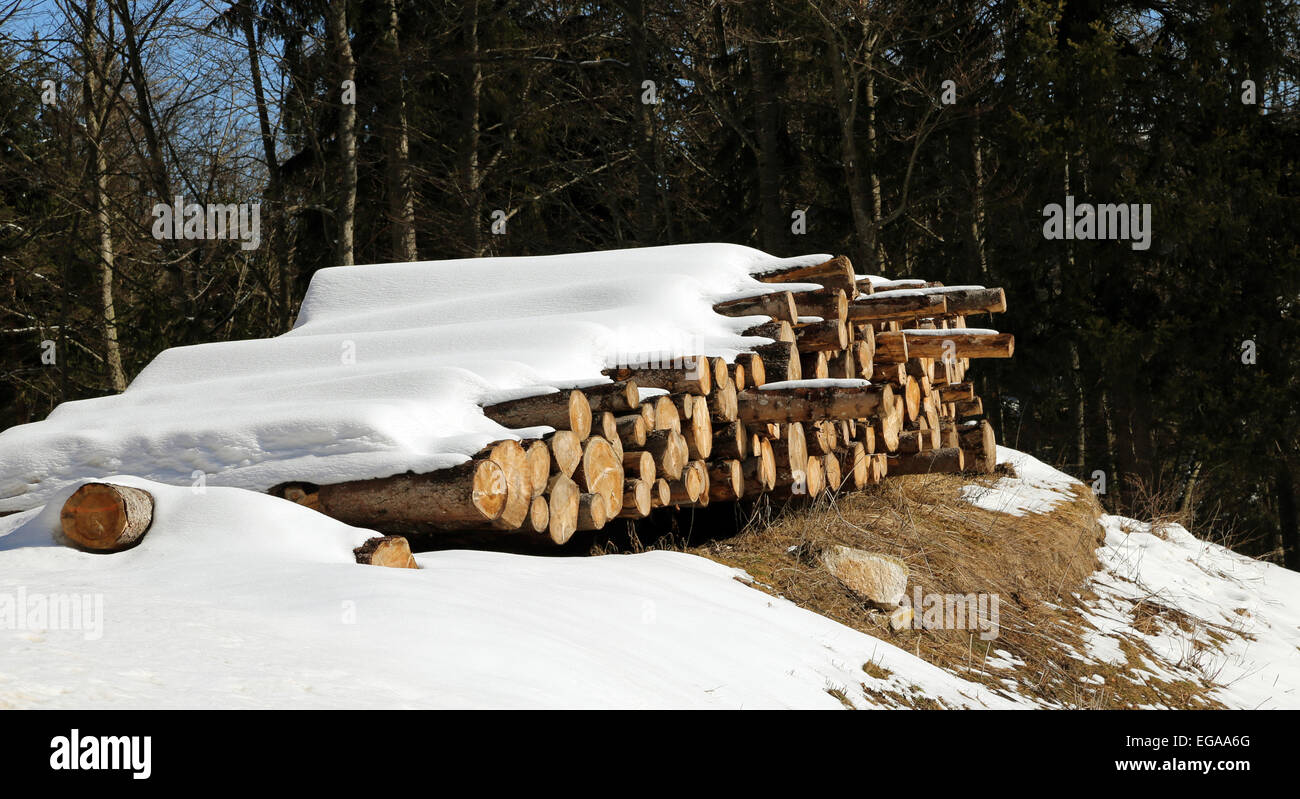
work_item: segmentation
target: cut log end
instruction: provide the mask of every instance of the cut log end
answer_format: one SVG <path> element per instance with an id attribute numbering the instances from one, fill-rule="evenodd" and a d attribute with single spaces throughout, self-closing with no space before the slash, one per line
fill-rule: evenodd
<path id="1" fill-rule="evenodd" d="M 379 536 L 370 539 L 352 551 L 358 564 L 398 568 L 418 569 L 407 539 L 401 536 Z"/>
<path id="2" fill-rule="evenodd" d="M 94 551 L 109 552 L 124 550 L 138 543 L 148 530 L 153 519 L 154 499 L 148 491 L 132 487 L 96 482 L 82 485 L 64 503 L 60 517 L 63 534 L 69 542 L 81 548 Z"/>

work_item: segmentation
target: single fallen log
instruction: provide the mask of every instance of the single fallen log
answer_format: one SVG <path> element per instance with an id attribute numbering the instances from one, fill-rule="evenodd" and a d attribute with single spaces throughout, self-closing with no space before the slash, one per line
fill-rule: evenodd
<path id="1" fill-rule="evenodd" d="M 418 569 L 406 537 L 399 536 L 379 536 L 371 538 L 353 550 L 355 559 L 358 564 L 398 568 Z"/>
<path id="2" fill-rule="evenodd" d="M 63 534 L 68 541 L 80 548 L 103 552 L 121 551 L 138 543 L 148 531 L 153 520 L 154 500 L 152 494 L 139 488 L 92 481 L 81 486 L 64 502 L 60 515 L 60 521 Z"/>
<path id="3" fill-rule="evenodd" d="M 573 389 L 565 391 L 554 392 L 493 404 L 483 408 L 485 416 L 510 429 L 541 426 L 547 426 L 560 430 L 571 430 L 582 440 L 590 434 L 592 421 L 592 410 L 583 391 Z"/>

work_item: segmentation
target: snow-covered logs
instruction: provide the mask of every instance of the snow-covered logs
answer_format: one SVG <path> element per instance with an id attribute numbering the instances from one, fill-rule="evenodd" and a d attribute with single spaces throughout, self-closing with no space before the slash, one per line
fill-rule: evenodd
<path id="1" fill-rule="evenodd" d="M 616 365 L 603 370 L 607 384 L 544 386 L 535 395 L 484 406 L 484 414 L 526 441 L 498 440 L 458 466 L 426 474 L 409 474 L 332 485 L 287 487 L 281 494 L 344 521 L 388 533 L 456 532 L 457 536 L 517 536 L 544 544 L 564 544 L 577 532 L 646 517 L 657 509 L 772 497 L 780 499 L 862 489 L 891 475 L 994 470 L 997 441 L 966 373 L 973 358 L 1009 358 L 1015 349 L 1012 335 L 968 324 L 968 317 L 1005 311 L 1004 291 L 980 286 L 948 286 L 912 279 L 893 281 L 856 275 L 847 257 L 755 275 L 769 289 L 718 301 L 712 308 L 753 341 L 748 351 L 728 360 L 702 353 L 673 353 L 667 362 Z M 129 539 L 136 517 L 109 525 Z"/>

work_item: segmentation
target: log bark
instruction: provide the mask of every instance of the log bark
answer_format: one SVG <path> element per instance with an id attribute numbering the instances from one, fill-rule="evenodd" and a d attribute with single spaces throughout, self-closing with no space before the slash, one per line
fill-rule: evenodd
<path id="1" fill-rule="evenodd" d="M 827 387 L 817 388 L 784 388 L 747 390 L 738 395 L 738 420 L 748 423 L 761 422 L 797 422 L 827 419 L 857 419 L 874 417 L 893 402 L 894 393 L 890 385 L 867 385 L 860 388 Z"/>
<path id="2" fill-rule="evenodd" d="M 316 492 L 321 513 L 349 524 L 395 533 L 410 532 L 417 533 L 482 528 L 499 519 L 507 505 L 510 477 L 502 467 L 490 459 L 468 461 L 455 467 L 419 475 L 410 473 L 375 479 L 323 485 Z"/>
<path id="3" fill-rule="evenodd" d="M 830 375 L 826 352 L 816 351 L 803 353 L 800 357 L 800 369 L 801 379 L 827 379 Z"/>
<path id="4" fill-rule="evenodd" d="M 823 289 L 819 290 L 794 292 L 794 298 L 799 316 L 817 316 L 826 321 L 838 321 L 843 323 L 847 321 L 849 300 L 845 292 L 841 289 L 829 290 Z"/>
<path id="5" fill-rule="evenodd" d="M 702 395 L 706 395 L 712 390 L 712 369 L 707 359 L 699 356 L 689 356 L 681 360 L 683 365 L 664 368 L 649 366 L 617 367 L 602 370 L 602 374 L 618 381 L 634 380 L 640 388 L 660 388 L 672 393 L 688 393 Z"/>
<path id="6" fill-rule="evenodd" d="M 790 323 L 782 320 L 773 320 L 748 328 L 742 332 L 742 336 L 749 336 L 769 338 L 776 342 L 792 342 L 796 341 L 794 329 Z"/>
<path id="7" fill-rule="evenodd" d="M 635 450 L 644 446 L 648 428 L 644 416 L 640 414 L 633 414 L 624 416 L 616 417 L 616 433 L 625 450 Z"/>
<path id="8" fill-rule="evenodd" d="M 795 328 L 796 345 L 800 352 L 810 352 L 845 349 L 849 343 L 847 327 L 844 323 L 838 320 L 811 323 Z"/>
<path id="9" fill-rule="evenodd" d="M 735 501 L 744 496 L 744 476 L 741 461 L 733 459 L 727 459 L 712 462 L 708 464 L 709 487 L 709 497 L 711 501 Z"/>
<path id="10" fill-rule="evenodd" d="M 902 336 L 906 338 L 907 357 L 940 359 L 950 355 L 957 358 L 1011 358 L 1014 351 L 1014 335 L 966 328 L 946 330 L 904 330 L 899 333 L 882 334 L 877 339 L 877 357 L 881 356 L 881 337 L 890 338 L 889 351 L 894 352 L 897 346 L 895 337 Z"/>
<path id="11" fill-rule="evenodd" d="M 947 302 L 943 294 L 904 294 L 882 293 L 860 298 L 850 303 L 846 316 L 850 322 L 867 322 L 894 321 L 943 316 L 947 313 Z"/>
<path id="12" fill-rule="evenodd" d="M 754 352 L 760 359 L 765 381 L 777 382 L 801 379 L 802 375 L 798 350 L 796 344 L 789 342 L 777 342 L 753 348 Z"/>
<path id="13" fill-rule="evenodd" d="M 593 413 L 610 412 L 620 415 L 638 410 L 640 402 L 639 387 L 636 381 L 630 379 L 592 386 L 585 386 L 580 389 L 584 394 Z"/>
<path id="14" fill-rule="evenodd" d="M 607 499 L 600 495 L 589 493 L 582 493 L 579 499 L 577 529 L 585 531 L 596 530 L 603 528 L 609 519 Z M 621 505 L 621 492 L 620 494 L 620 507 Z"/>
<path id="15" fill-rule="evenodd" d="M 897 475 L 939 473 L 957 473 L 964 469 L 964 457 L 961 450 L 956 448 L 945 448 L 936 450 L 913 454 L 907 454 L 889 457 L 888 474 Z"/>
<path id="16" fill-rule="evenodd" d="M 778 470 L 783 468 L 789 471 L 802 470 L 808 458 L 808 453 L 805 430 L 801 423 L 796 422 L 781 426 L 781 437 L 770 442 L 775 457 Z"/>
<path id="17" fill-rule="evenodd" d="M 540 426 L 548 426 L 560 430 L 571 430 L 584 440 L 590 434 L 592 421 L 591 407 L 582 391 L 575 389 L 527 397 L 483 407 L 484 415 L 510 429 Z"/>
<path id="18" fill-rule="evenodd" d="M 758 280 L 767 283 L 781 283 L 800 282 L 817 283 L 829 289 L 839 289 L 849 293 L 857 293 L 856 278 L 851 263 L 847 257 L 839 256 L 828 261 L 814 266 L 786 267 L 752 275 Z"/>
<path id="19" fill-rule="evenodd" d="M 121 551 L 137 544 L 149 530 L 153 519 L 154 499 L 149 492 L 139 488 L 92 481 L 81 486 L 63 503 L 60 516 L 61 528 L 65 538 L 79 548 L 102 552 Z"/>
<path id="20" fill-rule="evenodd" d="M 740 385 L 740 381 L 736 381 L 739 390 L 747 387 L 757 387 L 762 385 L 767 381 L 765 365 L 760 355 L 756 353 L 742 353 L 736 357 L 736 364 L 744 368 L 745 376 L 745 385 Z"/>
<path id="21" fill-rule="evenodd" d="M 725 386 L 715 389 L 706 400 L 706 405 L 710 419 L 715 422 L 724 423 L 736 420 L 738 411 L 737 398 L 738 389 L 730 380 Z"/>
<path id="22" fill-rule="evenodd" d="M 791 291 L 779 290 L 766 294 L 721 302 L 713 305 L 713 310 L 718 314 L 729 317 L 760 316 L 769 316 L 778 321 L 784 321 L 792 324 L 797 321 L 797 309 Z"/>
<path id="23" fill-rule="evenodd" d="M 654 481 L 657 471 L 654 458 L 651 453 L 644 451 L 625 451 L 622 457 L 624 471 L 626 479 L 638 479 L 648 483 Z"/>
<path id="24" fill-rule="evenodd" d="M 683 470 L 679 479 L 669 480 L 670 498 L 670 504 L 678 505 L 693 504 L 698 501 L 707 487 L 708 477 L 707 470 L 703 461 L 691 461 Z"/>
<path id="25" fill-rule="evenodd" d="M 652 493 L 651 486 L 653 482 L 637 479 L 625 482 L 621 511 L 615 517 L 620 518 L 643 518 L 648 515 L 652 509 Z"/>
<path id="26" fill-rule="evenodd" d="M 671 480 L 680 479 L 682 471 L 689 459 L 689 450 L 686 440 L 681 434 L 671 430 L 662 430 L 651 433 L 647 436 L 646 449 L 654 458 L 658 476 Z"/>

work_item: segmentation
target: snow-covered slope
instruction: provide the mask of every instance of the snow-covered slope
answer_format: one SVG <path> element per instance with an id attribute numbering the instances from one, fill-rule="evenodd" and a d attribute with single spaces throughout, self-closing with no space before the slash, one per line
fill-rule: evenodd
<path id="1" fill-rule="evenodd" d="M 62 404 L 46 420 L 0 432 L 0 511 L 34 508 L 76 480 L 125 472 L 174 485 L 189 485 L 202 474 L 207 483 L 263 490 L 285 481 L 333 482 L 454 466 L 489 442 L 512 434 L 483 416 L 477 405 L 541 392 L 539 386 L 606 382 L 599 370 L 618 362 L 640 362 L 655 355 L 727 355 L 769 340 L 738 335 L 761 318 L 725 318 L 710 311 L 714 301 L 766 290 L 749 274 L 761 270 L 822 262 L 828 254 L 779 259 L 754 249 L 728 244 L 698 244 L 527 258 L 488 258 L 328 268 L 315 273 L 294 330 L 273 339 L 203 344 L 164 351 L 119 395 Z"/>
<path id="2" fill-rule="evenodd" d="M 154 525 L 139 547 L 114 555 L 88 554 L 56 543 L 59 502 L 0 520 L 0 707 L 630 707 L 681 708 L 842 707 L 829 689 L 866 708 L 863 682 L 883 691 L 923 694 L 955 707 L 1011 707 L 1012 703 L 886 643 L 743 585 L 735 570 L 696 556 L 671 552 L 565 559 L 463 551 L 418 555 L 419 571 L 355 565 L 350 550 L 371 535 L 280 499 L 240 489 L 212 487 L 201 493 L 120 476 L 113 481 L 146 487 L 158 498 Z M 84 615 L 82 629 L 33 629 L 4 616 L 6 596 L 12 606 L 57 593 L 102 606 L 101 630 Z M 870 661 L 894 673 L 888 680 L 870 677 L 861 668 Z"/>

